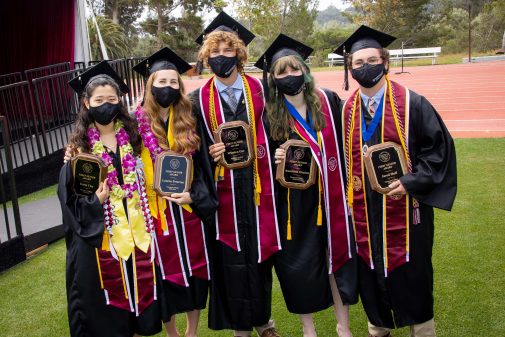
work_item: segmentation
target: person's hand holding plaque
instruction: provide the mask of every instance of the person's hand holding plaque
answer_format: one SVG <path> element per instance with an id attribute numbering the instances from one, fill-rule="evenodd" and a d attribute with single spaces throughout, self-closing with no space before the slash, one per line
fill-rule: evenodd
<path id="1" fill-rule="evenodd" d="M 246 167 L 251 164 L 255 157 L 250 126 L 246 123 L 242 121 L 233 121 L 220 124 L 215 133 L 216 145 L 220 143 L 224 144 L 225 149 L 223 152 L 221 146 L 216 147 L 217 149 L 213 151 L 221 153 L 220 163 L 225 167 L 229 169 L 237 169 Z"/>
<path id="2" fill-rule="evenodd" d="M 296 189 L 307 189 L 316 182 L 316 165 L 311 153 L 310 145 L 306 142 L 302 140 L 288 140 L 277 149 L 275 153 L 275 162 L 278 166 L 277 167 L 276 178 L 283 187 Z"/>
<path id="3" fill-rule="evenodd" d="M 407 173 L 407 161 L 402 146 L 399 144 L 389 141 L 368 147 L 367 151 L 364 155 L 364 161 L 366 172 L 373 190 L 377 192 L 391 196 L 400 196 L 406 194 L 405 189 L 399 180 L 404 175 Z"/>
<path id="4" fill-rule="evenodd" d="M 169 196 L 163 196 L 163 199 L 173 202 L 180 206 L 184 205 L 191 204 L 193 201 L 190 195 L 190 192 L 185 192 L 181 193 L 173 193 Z"/>
<path id="5" fill-rule="evenodd" d="M 220 161 L 223 154 L 225 153 L 226 149 L 225 144 L 221 142 L 217 143 L 216 143 L 209 146 L 209 153 L 215 162 L 219 162 Z"/>
<path id="6" fill-rule="evenodd" d="M 163 197 L 170 197 L 175 200 L 166 199 L 174 202 L 182 197 L 181 194 L 188 192 L 191 186 L 193 175 L 193 164 L 192 157 L 171 151 L 166 151 L 161 153 L 157 156 L 155 161 L 154 184 L 154 188 L 159 195 Z M 187 196 L 181 200 L 183 201 L 187 200 Z"/>
<path id="7" fill-rule="evenodd" d="M 100 184 L 106 180 L 107 176 L 107 168 L 102 159 L 97 156 L 90 154 L 81 153 L 72 158 L 71 157 L 72 188 L 75 194 L 82 196 L 92 196 L 99 188 Z"/>
<path id="8" fill-rule="evenodd" d="M 101 204 L 103 204 L 110 194 L 110 190 L 108 184 L 108 178 L 107 178 L 102 182 L 101 182 L 96 192 L 95 193 L 97 196 Z"/>

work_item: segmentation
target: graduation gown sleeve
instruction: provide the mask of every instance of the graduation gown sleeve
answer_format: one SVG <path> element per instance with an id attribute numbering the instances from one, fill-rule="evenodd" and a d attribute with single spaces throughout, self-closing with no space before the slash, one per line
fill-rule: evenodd
<path id="1" fill-rule="evenodd" d="M 86 197 L 78 196 L 74 194 L 70 186 L 71 180 L 71 167 L 70 162 L 67 162 L 60 171 L 59 183 L 57 191 L 61 206 L 63 218 L 63 222 L 66 235 L 73 233 L 92 246 L 97 248 L 101 247 L 104 228 L 104 215 L 102 206 L 96 194 Z"/>
<path id="2" fill-rule="evenodd" d="M 218 200 L 213 179 L 211 160 L 208 150 L 208 143 L 202 129 L 199 119 L 201 117 L 196 114 L 194 115 L 197 120 L 197 132 L 200 139 L 200 148 L 193 154 L 194 168 L 194 176 L 191 188 L 190 196 L 193 201 L 192 206 L 196 213 L 205 223 L 210 224 L 212 223 L 218 204 Z"/>
<path id="3" fill-rule="evenodd" d="M 420 202 L 430 206 L 447 210 L 451 210 L 456 194 L 456 162 L 454 142 L 440 116 L 426 98 L 411 92 L 411 105 L 410 132 L 413 132 L 414 139 L 410 136 L 409 149 L 413 163 L 413 172 L 406 175 L 399 179 L 409 194 Z"/>

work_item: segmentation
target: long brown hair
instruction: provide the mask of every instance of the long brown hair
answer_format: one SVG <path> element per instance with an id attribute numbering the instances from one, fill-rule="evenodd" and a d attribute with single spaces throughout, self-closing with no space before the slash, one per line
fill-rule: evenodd
<path id="1" fill-rule="evenodd" d="M 172 127 L 175 142 L 174 146 L 171 150 L 176 152 L 185 154 L 194 151 L 198 149 L 200 144 L 200 139 L 196 132 L 196 120 L 192 113 L 192 103 L 186 95 L 184 85 L 181 76 L 177 73 L 181 95 L 173 105 L 173 123 Z M 146 86 L 143 107 L 145 112 L 151 123 L 151 128 L 161 148 L 165 150 L 170 150 L 167 138 L 167 134 L 162 123 L 160 115 L 160 108 L 152 92 L 153 83 L 156 78 L 157 71 L 148 78 Z"/>
<path id="2" fill-rule="evenodd" d="M 95 89 L 100 86 L 104 86 L 108 85 L 114 88 L 119 98 L 121 95 L 120 88 L 114 80 L 108 76 L 102 76 L 92 81 L 85 89 L 80 100 L 80 109 L 77 115 L 74 129 L 69 138 L 69 145 L 74 149 L 78 149 L 82 152 L 87 153 L 91 152 L 89 141 L 87 135 L 88 126 L 93 123 L 93 119 L 90 117 L 88 109 L 85 104 L 85 101 L 91 98 Z M 121 99 L 119 99 L 120 112 L 116 118 L 122 121 L 124 125 L 124 129 L 128 134 L 130 138 L 130 143 L 133 148 L 135 155 L 139 155 L 141 150 L 141 139 L 134 121 L 129 115 L 126 107 L 123 103 Z"/>
<path id="3" fill-rule="evenodd" d="M 276 141 L 280 141 L 288 139 L 290 133 L 294 126 L 292 117 L 289 113 L 284 100 L 284 95 L 278 91 L 274 81 L 274 76 L 283 73 L 288 66 L 294 70 L 301 70 L 305 79 L 305 88 L 303 91 L 304 99 L 307 105 L 307 113 L 310 113 L 313 123 L 313 128 L 317 131 L 322 130 L 326 125 L 325 117 L 322 112 L 320 99 L 314 90 L 316 90 L 313 76 L 310 74 L 310 70 L 301 58 L 293 55 L 289 55 L 279 59 L 272 64 L 268 81 L 270 99 L 267 104 L 268 120 L 269 120 L 271 137 Z"/>

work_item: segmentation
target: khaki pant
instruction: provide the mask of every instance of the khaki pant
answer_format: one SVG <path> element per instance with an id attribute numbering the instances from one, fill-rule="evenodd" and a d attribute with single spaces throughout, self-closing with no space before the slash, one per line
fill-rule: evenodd
<path id="1" fill-rule="evenodd" d="M 270 328 L 271 328 L 275 327 L 275 323 L 274 320 L 269 320 L 267 323 L 261 326 L 255 327 L 256 332 L 257 330 L 258 336 L 261 336 L 264 331 Z M 235 331 L 234 334 L 234 336 L 243 337 L 248 337 L 251 335 L 251 331 Z"/>
<path id="2" fill-rule="evenodd" d="M 434 318 L 428 321 L 420 324 L 410 325 L 410 337 L 436 337 L 435 326 Z M 372 336 L 381 337 L 387 335 L 391 330 L 387 328 L 377 327 L 372 324 L 368 321 L 368 328 L 369 332 Z"/>

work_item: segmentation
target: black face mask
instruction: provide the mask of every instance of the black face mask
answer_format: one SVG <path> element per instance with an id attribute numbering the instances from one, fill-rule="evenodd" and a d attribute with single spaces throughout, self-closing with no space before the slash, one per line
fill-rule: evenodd
<path id="1" fill-rule="evenodd" d="M 226 78 L 230 77 L 237 63 L 237 57 L 228 57 L 221 55 L 216 57 L 208 57 L 208 63 L 212 70 L 215 75 L 221 78 Z"/>
<path id="2" fill-rule="evenodd" d="M 351 70 L 352 77 L 362 86 L 366 88 L 371 88 L 378 83 L 385 73 L 385 68 L 384 63 L 373 65 L 366 63 L 362 67 L 355 69 Z"/>
<path id="3" fill-rule="evenodd" d="M 283 78 L 274 78 L 274 82 L 280 92 L 289 96 L 294 96 L 300 93 L 304 88 L 304 75 L 294 76 L 290 75 Z"/>
<path id="4" fill-rule="evenodd" d="M 157 87 L 153 86 L 151 91 L 156 101 L 161 107 L 166 108 L 168 107 L 179 98 L 181 94 L 179 89 L 175 89 L 170 86 L 162 87 Z"/>
<path id="5" fill-rule="evenodd" d="M 120 104 L 118 103 L 115 104 L 107 102 L 99 106 L 94 107 L 90 106 L 88 110 L 91 118 L 97 123 L 101 125 L 107 125 L 111 123 L 116 117 L 120 111 Z"/>

